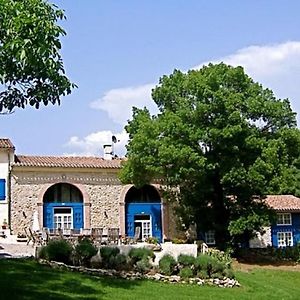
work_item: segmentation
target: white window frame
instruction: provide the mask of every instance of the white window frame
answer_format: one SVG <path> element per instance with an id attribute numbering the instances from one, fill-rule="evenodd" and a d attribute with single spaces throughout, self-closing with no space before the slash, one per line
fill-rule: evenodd
<path id="1" fill-rule="evenodd" d="M 141 223 L 141 231 L 142 241 L 144 241 L 148 239 L 146 238 L 152 237 L 152 216 L 150 215 L 146 215 L 149 216 L 149 219 L 141 220 L 135 220 L 135 223 Z M 145 232 L 148 230 L 149 230 L 149 233 Z"/>
<path id="2" fill-rule="evenodd" d="M 282 232 L 284 231 L 280 231 L 278 232 L 277 233 L 277 243 L 278 247 L 282 247 L 293 246 L 293 235 L 292 231 L 288 231 Z M 281 236 L 283 237 L 280 237 Z"/>
<path id="3" fill-rule="evenodd" d="M 63 230 L 66 229 L 73 229 L 73 209 L 70 207 L 64 207 L 62 208 L 67 208 L 71 210 L 71 212 L 69 213 L 56 213 L 54 207 L 53 218 L 53 225 L 55 229 L 59 229 L 59 228 Z M 67 223 L 70 223 L 70 227 L 64 227 L 64 217 L 70 217 L 70 222 Z M 58 217 L 61 217 L 61 222 L 60 222 L 62 226 L 61 227 L 57 226 L 59 222 L 56 221 L 57 216 Z"/>
<path id="4" fill-rule="evenodd" d="M 284 225 L 292 225 L 292 217 L 291 213 L 278 213 L 277 216 L 277 225 L 281 226 Z"/>
<path id="5" fill-rule="evenodd" d="M 213 230 L 207 230 L 209 231 L 205 232 L 205 243 L 208 245 L 215 245 L 216 241 L 215 243 L 215 231 Z"/>

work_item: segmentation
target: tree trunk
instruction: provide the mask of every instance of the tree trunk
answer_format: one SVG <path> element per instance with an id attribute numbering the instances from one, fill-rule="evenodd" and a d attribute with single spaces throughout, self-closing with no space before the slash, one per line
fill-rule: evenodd
<path id="1" fill-rule="evenodd" d="M 219 172 L 216 172 L 213 177 L 212 180 L 213 191 L 212 204 L 214 217 L 215 229 L 215 235 L 216 245 L 218 249 L 223 250 L 225 249 L 229 241 L 228 222 L 229 222 L 228 217 L 228 212 L 225 206 L 224 199 L 223 188 L 220 181 L 220 177 Z"/>

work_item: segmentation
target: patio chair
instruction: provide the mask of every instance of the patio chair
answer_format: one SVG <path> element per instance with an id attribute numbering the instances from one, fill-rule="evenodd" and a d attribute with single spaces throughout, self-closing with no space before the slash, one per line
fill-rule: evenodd
<path id="1" fill-rule="evenodd" d="M 134 243 L 136 244 L 140 238 L 141 228 L 142 227 L 138 226 L 135 228 L 135 233 L 133 239 L 133 243 Z"/>
<path id="2" fill-rule="evenodd" d="M 42 230 L 42 241 L 44 245 L 48 244 L 48 242 L 50 238 L 49 235 L 50 237 L 50 233 L 48 228 L 47 227 L 43 227 Z"/>
<path id="3" fill-rule="evenodd" d="M 103 233 L 103 228 L 92 228 L 91 231 L 91 237 L 94 243 L 101 245 L 102 241 Z"/>
<path id="4" fill-rule="evenodd" d="M 119 240 L 119 228 L 108 228 L 108 234 L 107 238 L 108 240 L 108 244 L 118 244 Z"/>
<path id="5" fill-rule="evenodd" d="M 33 232 L 29 227 L 28 229 L 28 233 L 25 227 L 25 232 L 27 236 L 27 246 L 31 240 L 34 246 L 35 244 L 40 245 L 44 244 L 43 243 L 42 238 L 42 236 L 35 232 Z"/>

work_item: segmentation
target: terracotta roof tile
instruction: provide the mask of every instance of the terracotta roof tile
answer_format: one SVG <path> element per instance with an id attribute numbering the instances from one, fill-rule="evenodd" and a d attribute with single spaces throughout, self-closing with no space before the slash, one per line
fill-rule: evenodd
<path id="1" fill-rule="evenodd" d="M 115 169 L 120 168 L 122 159 L 105 160 L 100 157 L 76 157 L 69 156 L 71 157 L 65 156 L 32 156 L 16 155 L 15 160 L 14 166 L 35 167 L 51 167 L 74 168 L 94 168 Z"/>
<path id="2" fill-rule="evenodd" d="M 266 199 L 266 202 L 269 206 L 278 211 L 300 211 L 300 198 L 296 197 L 292 195 L 268 195 Z"/>
<path id="3" fill-rule="evenodd" d="M 7 138 L 0 138 L 0 148 L 10 149 L 14 149 L 15 148 L 11 141 Z"/>

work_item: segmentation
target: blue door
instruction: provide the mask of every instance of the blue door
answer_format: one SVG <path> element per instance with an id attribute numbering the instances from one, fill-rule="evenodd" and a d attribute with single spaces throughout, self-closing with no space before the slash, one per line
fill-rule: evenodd
<path id="1" fill-rule="evenodd" d="M 130 237 L 134 237 L 134 232 L 135 224 L 141 216 L 150 216 L 151 224 L 152 229 L 151 236 L 156 237 L 161 243 L 162 239 L 162 233 L 161 210 L 161 203 L 127 203 L 125 207 L 126 213 L 126 235 Z"/>

